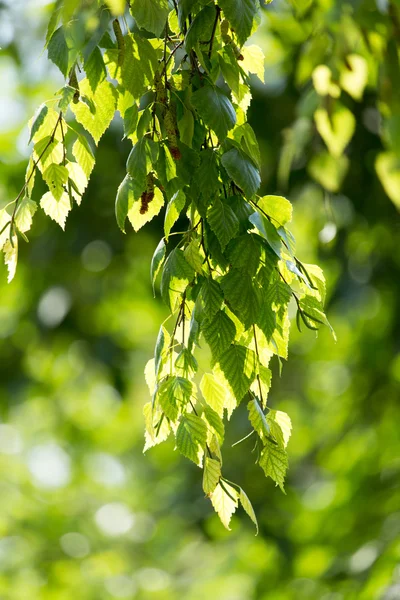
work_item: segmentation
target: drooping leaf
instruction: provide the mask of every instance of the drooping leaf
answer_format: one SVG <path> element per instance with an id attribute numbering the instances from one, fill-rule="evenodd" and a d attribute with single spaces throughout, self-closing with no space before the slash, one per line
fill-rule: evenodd
<path id="1" fill-rule="evenodd" d="M 48 57 L 60 70 L 64 77 L 67 77 L 69 64 L 69 51 L 67 43 L 65 37 L 63 27 L 59 27 L 59 28 L 55 30 L 51 37 L 47 46 L 48 53 Z"/>
<path id="2" fill-rule="evenodd" d="M 160 37 L 162 32 L 165 27 L 169 11 L 168 0 L 133 0 L 130 5 L 131 14 L 137 23 L 138 26 L 154 34 L 158 37 Z"/>
<path id="3" fill-rule="evenodd" d="M 201 294 L 204 305 L 204 313 L 207 319 L 211 319 L 220 308 L 223 300 L 223 295 L 220 286 L 212 277 L 207 277 L 204 282 L 201 289 Z"/>
<path id="4" fill-rule="evenodd" d="M 258 523 L 256 515 L 252 505 L 248 497 L 242 488 L 240 488 L 239 495 L 239 499 L 240 503 L 245 511 L 248 515 L 254 524 L 256 528 L 256 534 L 257 536 L 259 530 L 258 525 Z"/>
<path id="5" fill-rule="evenodd" d="M 219 4 L 235 32 L 240 46 L 244 44 L 244 43 L 250 35 L 253 27 L 253 22 L 258 10 L 258 2 L 255 0 L 219 0 Z"/>
<path id="6" fill-rule="evenodd" d="M 78 163 L 81 167 L 87 178 L 89 179 L 95 163 L 95 160 L 93 152 L 88 142 L 85 137 L 82 135 L 77 138 L 72 148 L 72 152 L 74 157 Z"/>
<path id="7" fill-rule="evenodd" d="M 253 284 L 252 278 L 249 273 L 232 267 L 227 274 L 221 279 L 221 286 L 223 290 L 225 299 L 231 309 L 244 325 L 246 329 L 256 322 L 259 314 L 261 302 L 261 297 L 259 291 Z"/>
<path id="8" fill-rule="evenodd" d="M 202 378 L 200 384 L 200 389 L 203 396 L 209 406 L 222 418 L 224 409 L 225 397 L 225 390 L 223 386 L 219 382 L 211 373 L 205 373 Z"/>
<path id="9" fill-rule="evenodd" d="M 224 481 L 223 484 L 219 483 L 210 496 L 213 507 L 219 516 L 222 523 L 229 531 L 230 529 L 229 525 L 231 518 L 238 506 L 238 491 Z"/>
<path id="10" fill-rule="evenodd" d="M 67 193 L 63 192 L 59 198 L 54 197 L 51 192 L 46 192 L 43 196 L 40 201 L 40 205 L 46 214 L 59 224 L 62 229 L 65 229 L 65 225 L 67 216 L 71 209 L 70 199 Z"/>
<path id="11" fill-rule="evenodd" d="M 271 477 L 284 493 L 284 482 L 288 466 L 288 459 L 286 451 L 267 438 L 265 442 L 266 442 L 260 457 L 259 463 L 267 477 Z"/>
<path id="12" fill-rule="evenodd" d="M 218 360 L 222 353 L 226 351 L 231 343 L 235 339 L 236 329 L 233 322 L 223 310 L 218 310 L 211 319 L 207 319 L 204 321 L 202 331 L 207 343 L 210 347 L 214 361 Z"/>
<path id="13" fill-rule="evenodd" d="M 37 111 L 34 117 L 33 123 L 32 123 L 30 131 L 30 135 L 28 143 L 29 145 L 30 143 L 44 122 L 45 119 L 48 112 L 48 108 L 46 104 L 42 104 Z"/>
<path id="14" fill-rule="evenodd" d="M 182 250 L 175 248 L 169 255 L 164 266 L 161 283 L 161 292 L 164 302 L 170 306 L 171 310 L 174 310 L 181 295 L 185 290 L 188 284 L 193 280 L 195 272 L 193 268 L 188 263 L 185 258 Z"/>
<path id="15" fill-rule="evenodd" d="M 204 462 L 203 485 L 203 489 L 205 494 L 209 495 L 213 493 L 220 479 L 221 475 L 221 463 L 217 460 L 206 456 Z"/>
<path id="16" fill-rule="evenodd" d="M 236 113 L 229 99 L 218 87 L 214 87 L 210 85 L 205 85 L 193 94 L 191 100 L 199 115 L 210 128 L 217 134 L 218 138 L 222 141 L 226 138 L 228 131 L 233 128 L 236 122 Z"/>
<path id="17" fill-rule="evenodd" d="M 252 426 L 263 441 L 270 435 L 270 427 L 268 423 L 267 419 L 258 402 L 256 398 L 252 398 L 247 405 L 249 413 L 249 419 Z"/>
<path id="18" fill-rule="evenodd" d="M 281 196 L 276 196 L 271 195 L 267 196 L 264 196 L 258 200 L 257 205 L 270 217 L 276 222 L 278 226 L 282 226 L 291 221 L 292 217 L 292 204 L 285 198 Z"/>
<path id="19" fill-rule="evenodd" d="M 68 170 L 65 166 L 52 163 L 44 170 L 43 174 L 43 178 L 46 182 L 53 197 L 58 201 L 65 192 L 64 187 L 68 179 Z"/>
<path id="20" fill-rule="evenodd" d="M 236 185 L 244 191 L 247 197 L 251 198 L 256 192 L 260 186 L 261 180 L 259 172 L 250 159 L 242 152 L 236 148 L 232 148 L 227 152 L 222 155 L 221 161 L 231 179 L 232 178 Z"/>
<path id="21" fill-rule="evenodd" d="M 20 203 L 17 209 L 15 216 L 15 222 L 18 230 L 23 233 L 29 231 L 32 225 L 32 218 L 35 213 L 37 209 L 37 205 L 34 201 L 29 198 L 24 198 Z"/>
<path id="22" fill-rule="evenodd" d="M 97 88 L 100 83 L 106 79 L 107 73 L 102 54 L 99 48 L 96 46 L 90 55 L 87 61 L 85 61 L 84 67 L 88 81 L 93 93 L 95 93 Z"/>
<path id="23" fill-rule="evenodd" d="M 167 206 L 165 217 L 164 226 L 164 231 L 166 239 L 168 240 L 168 237 L 173 226 L 179 217 L 181 212 L 184 207 L 186 202 L 186 198 L 185 194 L 182 190 L 178 190 L 172 197 Z"/>
<path id="24" fill-rule="evenodd" d="M 239 228 L 239 222 L 235 214 L 232 209 L 227 203 L 223 202 L 217 197 L 207 212 L 207 220 L 219 241 L 223 251 L 229 242 L 237 232 Z"/>
<path id="25" fill-rule="evenodd" d="M 232 344 L 223 354 L 219 359 L 219 365 L 237 400 L 238 404 L 248 391 L 255 377 L 255 357 L 253 352 L 244 346 L 237 344 Z"/>
<path id="26" fill-rule="evenodd" d="M 108 127 L 114 115 L 117 101 L 117 94 L 113 85 L 109 81 L 105 80 L 98 84 L 94 95 L 87 77 L 79 83 L 81 93 L 81 97 L 84 96 L 91 102 L 92 112 L 89 107 L 82 99 L 76 104 L 72 103 L 71 107 L 76 119 L 92 136 L 97 146 L 100 139 Z"/>
<path id="27" fill-rule="evenodd" d="M 179 425 L 176 434 L 176 446 L 181 453 L 182 454 L 200 466 L 206 444 L 207 436 L 207 427 L 205 422 L 199 417 L 191 413 L 185 413 L 180 419 Z"/>
<path id="28" fill-rule="evenodd" d="M 153 295 L 155 296 L 155 282 L 164 262 L 166 253 L 166 248 L 164 238 L 162 238 L 159 243 L 152 257 L 150 273 L 153 291 Z"/>

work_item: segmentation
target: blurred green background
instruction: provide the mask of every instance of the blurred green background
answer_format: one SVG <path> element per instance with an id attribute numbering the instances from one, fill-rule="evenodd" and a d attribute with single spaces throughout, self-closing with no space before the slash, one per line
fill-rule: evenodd
<path id="1" fill-rule="evenodd" d="M 249 431 L 244 407 L 233 418 L 231 439 L 227 442 L 227 477 L 241 483 L 252 500 L 260 523 L 260 536 L 242 511 L 233 518 L 232 532 L 225 531 L 201 491 L 200 471 L 173 451 L 171 443 L 142 454 L 143 432 L 142 406 L 149 398 L 142 371 L 152 352 L 160 322 L 167 313 L 159 298 L 153 300 L 149 275 L 150 259 L 162 233 L 163 215 L 138 234 L 121 235 L 114 218 L 114 198 L 123 176 L 130 143 L 122 142 L 122 122 L 117 118 L 99 146 L 95 170 L 83 203 L 70 214 L 65 232 L 38 211 L 28 245 L 22 242 L 16 279 L 7 286 L 5 267 L 0 268 L 0 599 L 5 600 L 106 600 L 114 598 L 168 600 L 259 600 L 395 600 L 400 598 L 400 266 L 398 213 L 375 175 L 374 160 L 386 143 L 377 109 L 383 106 L 376 72 L 385 49 L 376 36 L 388 40 L 388 5 L 382 2 L 321 2 L 299 2 L 297 9 L 276 0 L 267 10 L 255 40 L 266 53 L 266 86 L 254 82 L 254 99 L 248 115 L 259 139 L 263 157 L 263 192 L 286 194 L 296 206 L 293 229 L 302 261 L 321 264 L 328 280 L 328 315 L 338 336 L 336 345 L 327 331 L 298 333 L 292 326 L 290 358 L 279 379 L 277 363 L 269 406 L 290 413 L 294 428 L 289 447 L 290 467 L 285 496 L 251 462 L 252 441 L 230 449 L 230 445 Z M 51 97 L 63 82 L 42 51 L 49 2 L 37 0 L 0 2 L 0 204 L 12 201 L 22 185 L 29 150 L 27 121 L 42 101 Z M 318 99 L 310 81 L 316 65 L 330 61 L 334 73 L 342 51 L 356 51 L 358 26 L 376 42 L 377 53 L 368 58 L 369 80 L 361 100 L 342 93 L 342 99 L 356 116 L 356 131 L 348 151 L 348 169 L 342 185 L 322 181 L 339 163 L 324 155 L 324 145 L 311 120 Z M 34 199 L 41 198 L 37 184 Z"/>

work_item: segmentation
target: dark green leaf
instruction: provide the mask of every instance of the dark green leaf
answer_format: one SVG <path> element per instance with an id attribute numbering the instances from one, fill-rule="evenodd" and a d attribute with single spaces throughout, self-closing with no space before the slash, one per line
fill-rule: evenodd
<path id="1" fill-rule="evenodd" d="M 64 34 L 63 28 L 59 27 L 53 34 L 51 37 L 47 47 L 48 53 L 48 57 L 60 70 L 64 77 L 67 77 L 69 64 L 69 51 Z"/>
<path id="2" fill-rule="evenodd" d="M 229 99 L 218 87 L 214 87 L 210 85 L 205 85 L 193 94 L 191 100 L 199 115 L 204 121 L 206 125 L 213 129 L 221 141 L 225 139 L 229 130 L 233 128 L 236 122 L 236 113 Z"/>
<path id="3" fill-rule="evenodd" d="M 228 152 L 224 153 L 221 159 L 222 163 L 228 174 L 239 188 L 243 190 L 246 196 L 250 198 L 255 194 L 259 187 L 261 181 L 259 172 L 250 159 L 242 152 L 236 148 L 232 148 Z"/>
<path id="4" fill-rule="evenodd" d="M 238 231 L 239 227 L 239 222 L 235 214 L 232 209 L 227 203 L 223 202 L 217 197 L 207 212 L 207 221 L 219 240 L 222 250 L 224 250 L 229 241 L 233 238 Z"/>
<path id="5" fill-rule="evenodd" d="M 157 276 L 159 273 L 165 259 L 166 252 L 166 248 L 164 238 L 162 238 L 159 243 L 153 255 L 151 263 L 151 269 L 150 273 L 151 277 L 153 292 L 154 297 L 155 295 L 155 283 Z"/>

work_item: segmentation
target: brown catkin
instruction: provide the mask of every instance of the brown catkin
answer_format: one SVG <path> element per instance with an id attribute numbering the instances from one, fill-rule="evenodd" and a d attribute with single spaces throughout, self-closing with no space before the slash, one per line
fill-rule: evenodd
<path id="1" fill-rule="evenodd" d="M 140 214 L 144 214 L 148 211 L 148 207 L 149 203 L 153 200 L 154 196 L 154 178 L 153 173 L 149 173 L 146 178 L 146 190 L 142 193 L 141 197 L 141 201 Z"/>

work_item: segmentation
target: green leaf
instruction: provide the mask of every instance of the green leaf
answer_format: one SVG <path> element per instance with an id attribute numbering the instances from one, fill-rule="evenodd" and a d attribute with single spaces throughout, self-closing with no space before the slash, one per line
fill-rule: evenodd
<path id="1" fill-rule="evenodd" d="M 183 116 L 179 120 L 177 124 L 178 125 L 179 135 L 181 142 L 185 144 L 191 148 L 192 147 L 192 143 L 194 132 L 194 117 L 192 111 L 184 108 Z"/>
<path id="2" fill-rule="evenodd" d="M 196 182 L 198 190 L 202 193 L 205 198 L 212 197 L 215 192 L 220 188 L 221 184 L 219 180 L 219 174 L 217 165 L 216 152 L 210 148 L 200 151 L 200 165 L 196 174 Z"/>
<path id="3" fill-rule="evenodd" d="M 221 161 L 228 174 L 238 187 L 242 189 L 247 197 L 250 198 L 254 195 L 260 186 L 261 180 L 259 172 L 250 159 L 242 152 L 235 148 L 233 148 L 222 155 Z"/>
<path id="4" fill-rule="evenodd" d="M 13 279 L 15 275 L 17 265 L 18 257 L 18 238 L 15 234 L 14 236 L 6 241 L 3 248 L 4 258 L 4 262 L 6 266 L 8 271 L 8 275 L 7 282 L 10 283 Z"/>
<path id="5" fill-rule="evenodd" d="M 146 137 L 143 137 L 134 145 L 127 159 L 127 171 L 130 176 L 135 179 L 138 184 L 142 186 L 144 191 L 146 183 L 146 176 L 151 171 L 157 160 L 158 156 L 158 144 L 152 140 Z"/>
<path id="6" fill-rule="evenodd" d="M 284 493 L 284 482 L 288 466 L 288 459 L 286 451 L 278 446 L 270 440 L 266 439 L 266 443 L 259 459 L 259 463 L 267 477 L 271 477 L 281 489 Z"/>
<path id="7" fill-rule="evenodd" d="M 235 268 L 231 268 L 229 272 L 221 280 L 221 286 L 223 290 L 225 298 L 229 307 L 244 325 L 247 330 L 257 319 L 259 314 L 261 302 L 260 294 L 253 284 L 251 274 Z"/>
<path id="8" fill-rule="evenodd" d="M 223 300 L 223 295 L 220 286 L 212 277 L 207 277 L 204 282 L 201 289 L 201 295 L 204 305 L 204 313 L 207 319 L 211 319 L 220 308 Z"/>
<path id="9" fill-rule="evenodd" d="M 133 0 L 131 3 L 131 13 L 138 26 L 154 34 L 158 37 L 160 37 L 166 25 L 169 11 L 168 0 Z"/>
<path id="10" fill-rule="evenodd" d="M 234 239 L 228 247 L 229 257 L 232 264 L 235 268 L 245 271 L 249 275 L 254 276 L 260 267 L 261 249 L 261 245 L 257 236 L 253 234 L 246 234 Z"/>
<path id="11" fill-rule="evenodd" d="M 207 343 L 210 347 L 212 353 L 213 361 L 217 361 L 220 357 L 228 348 L 234 339 L 236 334 L 236 329 L 233 322 L 224 311 L 220 310 L 219 309 L 211 319 L 207 319 L 203 321 L 202 331 Z"/>
<path id="12" fill-rule="evenodd" d="M 147 223 L 152 220 L 155 216 L 159 214 L 164 205 L 164 197 L 160 189 L 156 187 L 154 190 L 154 197 L 148 201 L 147 209 L 143 211 L 143 206 L 141 198 L 135 197 L 128 211 L 128 218 L 134 230 L 137 231 Z"/>
<path id="13" fill-rule="evenodd" d="M 206 405 L 204 408 L 204 414 L 205 418 L 211 427 L 217 435 L 221 444 L 222 444 L 224 440 L 225 430 L 224 424 L 221 417 L 218 414 L 218 413 L 209 406 Z"/>
<path id="14" fill-rule="evenodd" d="M 235 128 L 233 132 L 234 139 L 240 143 L 244 151 L 252 160 L 255 163 L 259 170 L 261 170 L 261 157 L 258 142 L 253 129 L 248 123 L 243 123 L 243 124 Z"/>
<path id="15" fill-rule="evenodd" d="M 40 205 L 46 214 L 59 224 L 62 229 L 65 229 L 66 218 L 71 209 L 70 199 L 67 193 L 65 191 L 59 198 L 55 198 L 51 192 L 46 192 L 43 196 L 40 201 Z"/>
<path id="16" fill-rule="evenodd" d="M 219 240 L 222 250 L 224 250 L 229 241 L 235 236 L 239 228 L 239 222 L 235 214 L 232 209 L 227 203 L 223 202 L 217 197 L 207 212 L 207 221 Z"/>
<path id="17" fill-rule="evenodd" d="M 43 173 L 43 178 L 46 182 L 53 197 L 58 201 L 62 196 L 65 192 L 64 187 L 68 179 L 69 174 L 67 168 L 64 166 L 52 163 L 47 167 Z"/>
<path id="18" fill-rule="evenodd" d="M 237 56 L 236 55 L 231 44 L 230 44 L 222 47 L 222 48 L 219 52 L 219 63 L 221 70 L 223 76 L 227 84 L 232 90 L 237 97 L 240 92 L 239 84 L 240 78 L 240 73 Z"/>
<path id="19" fill-rule="evenodd" d="M 265 238 L 269 245 L 278 257 L 281 258 L 282 241 L 276 229 L 268 219 L 258 212 L 254 212 L 249 218 L 250 222 L 255 226 L 264 238 Z"/>
<path id="20" fill-rule="evenodd" d="M 15 216 L 15 223 L 17 228 L 20 232 L 24 233 L 30 230 L 32 223 L 32 218 L 35 213 L 37 209 L 37 203 L 28 198 L 24 198 L 20 203 L 17 209 Z"/>
<path id="21" fill-rule="evenodd" d="M 255 395 L 260 396 L 260 386 L 262 397 L 260 400 L 264 408 L 266 407 L 268 395 L 270 390 L 271 384 L 272 373 L 270 369 L 260 364 L 258 366 L 258 377 L 254 381 L 251 388 Z M 258 344 L 260 347 L 260 341 L 258 338 Z M 274 323 L 275 326 L 275 320 Z"/>
<path id="22" fill-rule="evenodd" d="M 124 137 L 129 138 L 135 131 L 137 126 L 138 120 L 138 109 L 137 104 L 134 104 L 126 110 L 124 114 L 124 120 L 123 124 L 124 128 Z"/>
<path id="23" fill-rule="evenodd" d="M 200 389 L 203 396 L 209 406 L 222 418 L 224 409 L 225 399 L 225 390 L 222 384 L 210 373 L 205 373 L 202 378 L 200 384 Z"/>
<path id="24" fill-rule="evenodd" d="M 209 495 L 213 493 L 220 479 L 221 475 L 221 464 L 219 461 L 206 456 L 204 461 L 203 484 L 203 489 L 205 494 Z"/>
<path id="25" fill-rule="evenodd" d="M 219 365 L 236 398 L 238 404 L 248 391 L 255 377 L 255 356 L 253 352 L 244 346 L 237 344 L 232 344 L 219 359 Z"/>
<path id="26" fill-rule="evenodd" d="M 251 34 L 253 26 L 253 22 L 258 10 L 258 2 L 255 0 L 219 0 L 219 4 L 235 32 L 240 46 L 242 46 Z"/>
<path id="27" fill-rule="evenodd" d="M 153 255 L 151 263 L 151 270 L 150 272 L 153 291 L 153 295 L 155 296 L 155 282 L 158 275 L 164 262 L 166 253 L 166 246 L 163 237 L 159 243 Z"/>
<path id="28" fill-rule="evenodd" d="M 321 324 L 326 325 L 330 330 L 335 340 L 336 340 L 336 336 L 334 331 L 324 312 L 322 304 L 318 299 L 310 295 L 306 295 L 300 299 L 300 305 L 303 316 L 303 320 L 311 326 L 311 328 L 318 329 Z"/>
<path id="29" fill-rule="evenodd" d="M 230 529 L 229 525 L 231 518 L 238 506 L 238 492 L 231 486 L 224 481 L 222 486 L 220 482 L 210 496 L 212 504 L 222 523 L 229 531 Z"/>
<path id="30" fill-rule="evenodd" d="M 256 536 L 259 532 L 258 523 L 255 512 L 251 503 L 248 497 L 242 488 L 240 488 L 239 495 L 239 499 L 240 503 L 245 511 L 248 515 L 256 527 Z"/>
<path id="31" fill-rule="evenodd" d="M 265 81 L 265 57 L 263 52 L 261 48 L 257 45 L 245 45 L 241 50 L 243 58 L 243 61 L 241 61 L 241 65 L 245 72 L 255 74 L 263 84 Z"/>
<path id="32" fill-rule="evenodd" d="M 78 163 L 81 167 L 87 178 L 89 179 L 95 163 L 95 160 L 93 152 L 88 142 L 84 136 L 80 135 L 73 145 L 72 149 L 72 153 L 74 157 Z"/>
<path id="33" fill-rule="evenodd" d="M 178 301 L 188 285 L 193 279 L 195 274 L 194 269 L 187 263 L 182 250 L 175 248 L 169 255 L 166 261 L 163 271 L 161 283 L 161 292 L 164 302 L 170 306 L 171 310 L 174 310 Z"/>
<path id="34" fill-rule="evenodd" d="M 46 116 L 48 112 L 48 108 L 46 104 L 42 104 L 38 109 L 34 117 L 34 119 L 31 127 L 29 140 L 28 143 L 29 145 L 32 140 L 44 122 Z"/>
<path id="35" fill-rule="evenodd" d="M 194 48 L 200 50 L 200 43 L 209 41 L 211 37 L 216 15 L 215 7 L 205 6 L 195 17 L 190 25 L 185 38 L 185 47 L 187 54 Z M 187 4 L 188 0 L 185 0 Z"/>
<path id="36" fill-rule="evenodd" d="M 267 421 L 270 427 L 271 433 L 276 440 L 278 444 L 281 448 L 286 448 L 291 435 L 292 426 L 290 417 L 285 412 L 273 410 L 270 410 L 267 416 Z"/>
<path id="37" fill-rule="evenodd" d="M 168 437 L 171 430 L 167 420 L 168 419 L 162 418 L 161 411 L 154 410 L 151 402 L 147 402 L 143 408 L 143 412 L 146 430 L 145 431 L 145 445 L 143 451 L 144 453 L 150 448 L 165 441 Z M 158 426 L 161 418 L 161 425 Z"/>
<path id="38" fill-rule="evenodd" d="M 156 341 L 154 361 L 154 369 L 156 378 L 157 380 L 163 360 L 163 356 L 165 352 L 168 348 L 170 343 L 170 337 L 167 331 L 163 325 L 161 325 L 158 336 Z"/>
<path id="39" fill-rule="evenodd" d="M 157 393 L 158 400 L 163 411 L 170 420 L 176 421 L 180 410 L 184 410 L 185 406 L 189 403 L 193 388 L 192 383 L 185 378 L 173 376 L 166 379 L 159 386 Z"/>
<path id="40" fill-rule="evenodd" d="M 119 50 L 108 50 L 105 57 L 109 71 L 111 76 L 119 81 L 123 87 L 133 95 L 134 100 L 139 100 L 142 95 L 146 92 L 153 83 L 155 74 L 159 66 L 157 53 L 150 41 L 136 34 L 129 34 L 124 37 L 125 52 L 122 67 L 119 66 Z"/>
<path id="41" fill-rule="evenodd" d="M 65 85 L 57 94 L 61 96 L 58 102 L 58 109 L 64 113 L 66 112 L 70 104 L 73 99 L 77 90 L 69 85 Z"/>
<path id="42" fill-rule="evenodd" d="M 60 164 L 63 159 L 63 147 L 61 143 L 56 139 L 52 140 L 52 136 L 47 136 L 35 143 L 33 152 L 35 160 L 38 161 L 38 165 L 39 169 L 43 172 L 46 168 L 48 166 L 53 163 L 56 164 Z"/>
<path id="43" fill-rule="evenodd" d="M 97 88 L 100 83 L 106 79 L 107 73 L 102 54 L 99 48 L 96 46 L 84 64 L 86 75 L 93 93 L 95 93 Z"/>
<path id="44" fill-rule="evenodd" d="M 271 434 L 269 423 L 268 425 L 267 419 L 258 402 L 256 398 L 251 399 L 247 406 L 249 413 L 249 419 L 251 424 L 253 428 L 263 441 Z"/>
<path id="45" fill-rule="evenodd" d="M 75 115 L 76 119 L 92 136 L 97 146 L 100 139 L 110 124 L 114 116 L 117 99 L 117 93 L 113 85 L 106 80 L 98 84 L 94 95 L 87 78 L 85 78 L 80 83 L 81 96 L 86 96 L 94 108 L 93 113 L 87 104 L 81 100 L 75 104 L 71 104 L 71 110 Z"/>
<path id="46" fill-rule="evenodd" d="M 290 286 L 284 282 L 280 280 L 278 276 L 271 281 L 266 291 L 265 298 L 265 302 L 270 305 L 273 311 L 282 316 L 286 310 L 288 304 L 290 300 L 292 293 Z"/>
<path id="47" fill-rule="evenodd" d="M 134 197 L 132 193 L 132 183 L 131 179 L 128 174 L 121 183 L 118 189 L 116 198 L 115 207 L 115 212 L 117 223 L 123 233 L 125 233 L 125 223 L 130 205 L 132 204 Z"/>
<path id="48" fill-rule="evenodd" d="M 291 221 L 292 217 L 292 205 L 289 200 L 281 196 L 276 196 L 271 195 L 267 196 L 264 196 L 257 201 L 257 205 L 270 217 L 275 220 L 278 226 L 282 226 Z"/>
<path id="49" fill-rule="evenodd" d="M 196 109 L 199 115 L 204 121 L 206 125 L 213 129 L 221 141 L 225 139 L 229 130 L 233 128 L 236 122 L 236 113 L 229 99 L 218 87 L 214 87 L 209 85 L 205 85 L 194 93 L 191 98 L 191 102 Z"/>
<path id="50" fill-rule="evenodd" d="M 207 436 L 207 427 L 204 421 L 199 417 L 190 413 L 186 413 L 181 417 L 176 434 L 176 446 L 181 453 L 182 454 L 200 466 L 206 444 Z"/>
<path id="51" fill-rule="evenodd" d="M 197 238 L 193 238 L 187 246 L 184 251 L 185 258 L 189 264 L 193 267 L 196 272 L 203 275 L 203 269 L 204 255 L 200 250 L 200 240 Z"/>
<path id="52" fill-rule="evenodd" d="M 52 35 L 49 42 L 47 47 L 48 53 L 48 57 L 60 70 L 64 77 L 67 77 L 69 64 L 69 51 L 64 34 L 63 28 L 59 27 Z"/>
<path id="53" fill-rule="evenodd" d="M 167 206 L 165 217 L 164 226 L 164 230 L 165 236 L 168 242 L 168 237 L 173 226 L 178 219 L 180 214 L 184 207 L 186 202 L 186 197 L 184 192 L 180 189 L 173 195 Z"/>

